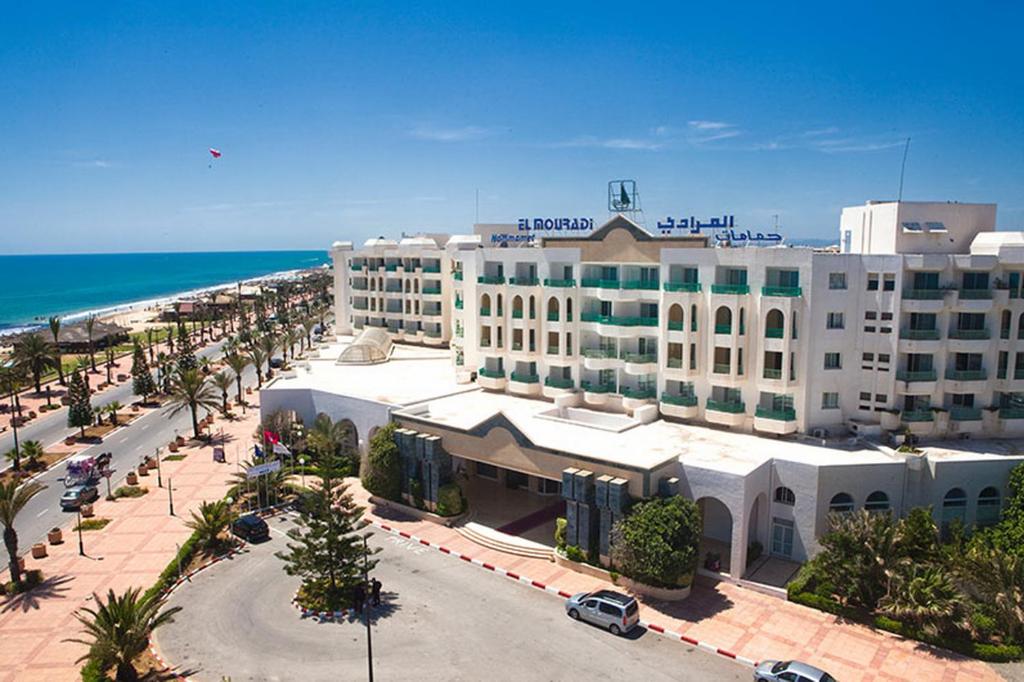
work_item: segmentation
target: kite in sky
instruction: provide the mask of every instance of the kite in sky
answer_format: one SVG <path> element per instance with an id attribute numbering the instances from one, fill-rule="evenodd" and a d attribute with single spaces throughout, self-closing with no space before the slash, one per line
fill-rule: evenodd
<path id="1" fill-rule="evenodd" d="M 221 151 L 217 149 L 213 148 L 209 148 L 209 152 L 212 158 L 210 164 L 208 164 L 208 168 L 212 168 L 212 160 L 219 159 L 222 155 Z"/>

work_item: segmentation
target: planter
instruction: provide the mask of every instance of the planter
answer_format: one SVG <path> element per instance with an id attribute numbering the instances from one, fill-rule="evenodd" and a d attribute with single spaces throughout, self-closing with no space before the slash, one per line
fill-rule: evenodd
<path id="1" fill-rule="evenodd" d="M 387 509 L 396 510 L 411 517 L 440 525 L 451 526 L 462 519 L 466 516 L 466 512 L 455 516 L 446 517 L 401 503 L 371 495 L 369 499 L 375 510 L 380 509 Z"/>
<path id="2" fill-rule="evenodd" d="M 37 417 L 37 413 L 34 411 L 29 410 L 28 417 L 30 419 L 34 419 Z"/>
<path id="3" fill-rule="evenodd" d="M 64 439 L 65 446 L 66 445 L 74 445 L 76 442 L 76 437 L 74 436 L 69 436 Z"/>
<path id="4" fill-rule="evenodd" d="M 247 394 L 251 395 L 253 391 L 251 387 L 247 387 L 246 390 L 246 394 Z"/>
<path id="5" fill-rule="evenodd" d="M 127 473 L 126 481 L 127 485 L 133 486 L 138 484 L 138 478 L 136 472 L 131 471 Z"/>
<path id="6" fill-rule="evenodd" d="M 178 445 L 176 441 L 171 441 L 173 442 L 169 443 L 168 448 L 172 453 L 178 451 Z"/>
<path id="7" fill-rule="evenodd" d="M 133 404 L 131 407 L 132 412 L 139 412 L 141 408 L 138 404 Z"/>
<path id="8" fill-rule="evenodd" d="M 146 463 L 148 470 L 152 470 L 158 468 L 158 461 L 154 458 L 147 458 Z"/>
<path id="9" fill-rule="evenodd" d="M 634 594 L 643 596 L 662 601 L 682 601 L 690 596 L 692 584 L 685 587 L 679 588 L 665 588 L 652 586 L 634 581 L 624 576 L 620 576 L 618 582 L 621 585 L 628 591 Z"/>
<path id="10" fill-rule="evenodd" d="M 138 476 L 149 476 L 149 469 L 147 465 L 143 463 L 138 465 L 137 470 Z"/>
<path id="11" fill-rule="evenodd" d="M 60 528 L 54 528 L 49 531 L 47 536 L 48 542 L 52 545 L 62 544 L 62 532 Z"/>
<path id="12" fill-rule="evenodd" d="M 180 447 L 185 445 L 185 438 L 182 436 L 177 436 L 175 440 L 176 444 Z"/>
<path id="13" fill-rule="evenodd" d="M 25 558 L 23 557 L 19 557 L 18 560 L 18 564 L 19 568 L 23 573 L 26 569 Z"/>
<path id="14" fill-rule="evenodd" d="M 588 576 L 614 583 L 616 582 L 609 571 L 602 568 L 585 563 L 573 561 L 556 549 L 554 553 L 554 560 L 557 565 Z"/>
<path id="15" fill-rule="evenodd" d="M 85 518 L 93 517 L 94 513 L 93 505 L 90 503 L 86 504 L 82 504 L 80 509 L 81 517 Z"/>
<path id="16" fill-rule="evenodd" d="M 47 557 L 47 548 L 46 544 L 40 542 L 33 545 L 31 549 L 31 554 L 34 559 L 41 559 Z"/>

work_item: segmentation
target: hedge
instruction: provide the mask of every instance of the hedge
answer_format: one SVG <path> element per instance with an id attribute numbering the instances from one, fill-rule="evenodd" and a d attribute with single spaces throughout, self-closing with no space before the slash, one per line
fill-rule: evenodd
<path id="1" fill-rule="evenodd" d="M 910 625 L 885 616 L 876 616 L 873 621 L 874 627 L 911 639 L 923 642 L 930 645 L 943 648 L 984 661 L 993 662 L 1005 662 L 1017 660 L 1024 656 L 1024 651 L 1021 646 L 1012 644 L 993 644 L 981 643 L 963 639 L 938 636 L 932 635 L 917 629 Z"/>
<path id="2" fill-rule="evenodd" d="M 462 492 L 458 485 L 454 483 L 449 483 L 442 486 L 438 489 L 438 499 L 436 509 L 437 514 L 441 516 L 455 516 L 461 514 L 464 510 L 465 506 Z"/>

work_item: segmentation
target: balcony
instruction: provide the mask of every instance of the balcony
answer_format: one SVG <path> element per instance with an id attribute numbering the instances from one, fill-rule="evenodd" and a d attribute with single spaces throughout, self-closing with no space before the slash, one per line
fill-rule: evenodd
<path id="1" fill-rule="evenodd" d="M 779 435 L 784 435 L 796 432 L 797 428 L 795 409 L 790 408 L 776 409 L 761 407 L 755 408 L 754 427 L 757 431 Z"/>
<path id="2" fill-rule="evenodd" d="M 940 332 L 936 329 L 902 329 L 900 333 L 900 338 L 908 340 L 940 340 Z"/>
<path id="3" fill-rule="evenodd" d="M 706 403 L 706 409 L 711 411 L 722 412 L 733 414 L 740 414 L 745 412 L 745 406 L 743 402 L 739 401 L 724 401 L 714 400 L 709 398 Z"/>
<path id="4" fill-rule="evenodd" d="M 1024 408 L 1018 407 L 1003 407 L 999 409 L 998 415 L 1002 419 L 1024 419 Z"/>
<path id="5" fill-rule="evenodd" d="M 795 421 L 796 417 L 795 409 L 791 408 L 776 409 L 761 407 L 757 407 L 755 411 L 755 417 L 765 419 L 780 421 Z"/>
<path id="6" fill-rule="evenodd" d="M 723 294 L 738 295 L 749 294 L 749 286 L 745 284 L 712 284 L 711 289 L 712 293 L 717 294 Z"/>
<path id="7" fill-rule="evenodd" d="M 730 374 L 731 370 L 731 365 L 727 363 L 713 363 L 713 372 L 717 374 Z"/>
<path id="8" fill-rule="evenodd" d="M 785 332 L 785 328 L 765 328 L 765 338 L 780 339 L 784 338 Z"/>
<path id="9" fill-rule="evenodd" d="M 962 370 L 948 369 L 946 372 L 945 379 L 953 381 L 984 381 L 987 377 L 987 373 L 985 369 L 975 370 Z"/>
<path id="10" fill-rule="evenodd" d="M 782 369 L 764 368 L 763 373 L 763 378 L 770 380 L 782 380 Z"/>
<path id="11" fill-rule="evenodd" d="M 485 367 L 481 367 L 478 371 L 477 383 L 483 388 L 493 390 L 503 390 L 507 383 L 504 370 L 490 370 Z"/>
<path id="12" fill-rule="evenodd" d="M 478 284 L 497 285 L 501 285 L 505 283 L 505 277 L 500 275 L 482 275 L 477 278 Z"/>
<path id="13" fill-rule="evenodd" d="M 458 271 L 454 273 L 454 280 L 457 281 L 463 281 L 464 277 L 464 273 L 462 271 Z"/>
<path id="14" fill-rule="evenodd" d="M 479 312 L 480 316 L 487 317 L 491 316 L 491 311 L 489 308 L 485 308 L 481 307 Z"/>
<path id="15" fill-rule="evenodd" d="M 720 401 L 709 399 L 706 402 L 705 420 L 711 423 L 726 426 L 741 426 L 744 422 L 746 418 L 745 411 L 745 405 L 741 402 L 727 401 Z"/>
<path id="16" fill-rule="evenodd" d="M 652 387 L 621 387 L 620 392 L 623 397 L 623 407 L 626 409 L 635 409 L 656 398 L 656 390 Z"/>
<path id="17" fill-rule="evenodd" d="M 583 278 L 581 281 L 581 287 L 592 288 L 615 289 L 620 289 L 620 282 L 616 279 L 607 279 Z"/>
<path id="18" fill-rule="evenodd" d="M 385 265 L 385 270 L 388 272 L 397 272 L 398 268 L 403 266 L 401 264 L 395 263 L 389 263 Z"/>
<path id="19" fill-rule="evenodd" d="M 942 300 L 947 290 L 941 289 L 905 289 L 903 292 L 903 298 L 910 300 Z"/>
<path id="20" fill-rule="evenodd" d="M 609 394 L 614 393 L 616 389 L 615 383 L 600 384 L 596 382 L 582 381 L 581 386 L 584 393 L 584 400 L 588 403 L 598 405 L 605 403 L 607 401 Z"/>
<path id="21" fill-rule="evenodd" d="M 366 282 L 352 282 L 352 290 L 359 290 L 364 291 L 368 289 L 368 286 Z"/>
<path id="22" fill-rule="evenodd" d="M 695 407 L 698 403 L 698 399 L 696 395 L 662 393 L 660 397 L 660 402 L 673 405 L 688 407 Z"/>
<path id="23" fill-rule="evenodd" d="M 937 380 L 937 372 L 934 370 L 919 370 L 915 371 L 905 370 L 898 370 L 896 376 L 897 380 L 907 382 L 932 382 Z"/>
<path id="24" fill-rule="evenodd" d="M 716 324 L 714 328 L 715 334 L 731 334 L 731 325 L 727 324 L 723 325 Z"/>
<path id="25" fill-rule="evenodd" d="M 950 410 L 950 419 L 954 421 L 980 421 L 982 418 L 982 412 L 981 408 L 967 407 L 952 407 Z"/>
<path id="26" fill-rule="evenodd" d="M 557 389 L 572 389 L 574 386 L 574 382 L 572 378 L 556 377 L 547 377 L 544 382 L 544 386 Z"/>
<path id="27" fill-rule="evenodd" d="M 934 422 L 934 412 L 930 409 L 923 409 L 921 410 L 905 410 L 901 412 L 901 421 L 908 423 Z"/>
<path id="28" fill-rule="evenodd" d="M 950 331 L 949 336 L 950 339 L 965 340 L 986 340 L 990 339 L 990 331 L 987 329 L 955 329 Z"/>
<path id="29" fill-rule="evenodd" d="M 367 310 L 368 306 L 366 302 L 353 302 L 353 309 L 363 311 Z"/>
<path id="30" fill-rule="evenodd" d="M 516 277 L 509 279 L 509 284 L 513 286 L 538 286 L 540 282 L 538 278 L 534 277 Z"/>
<path id="31" fill-rule="evenodd" d="M 568 288 L 575 287 L 576 283 L 575 279 L 544 279 L 544 287 Z"/>
<path id="32" fill-rule="evenodd" d="M 636 353 L 622 352 L 619 357 L 628 363 L 643 364 L 651 364 L 657 362 L 657 355 L 654 353 L 650 353 L 644 354 Z"/>
<path id="33" fill-rule="evenodd" d="M 464 308 L 464 303 L 462 299 L 456 299 L 454 303 L 454 305 L 455 309 L 459 310 L 463 310 Z"/>
<path id="34" fill-rule="evenodd" d="M 608 358 L 615 359 L 617 356 L 616 352 L 614 348 L 589 348 L 587 349 L 583 349 L 581 353 L 585 358 L 594 358 L 592 359 Z"/>
<path id="35" fill-rule="evenodd" d="M 515 319 L 523 319 L 524 315 L 523 311 L 521 310 L 513 310 L 512 314 L 512 318 Z"/>
<path id="36" fill-rule="evenodd" d="M 798 297 L 802 296 L 802 287 L 763 286 L 761 292 L 762 296 L 785 297 Z"/>
<path id="37" fill-rule="evenodd" d="M 436 274 L 441 272 L 440 265 L 424 265 L 422 269 L 422 273 L 432 274 L 430 273 Z M 456 274 L 461 274 L 460 272 Z"/>
<path id="38" fill-rule="evenodd" d="M 521 373 L 513 371 L 510 376 L 510 380 L 522 383 L 538 383 L 540 379 L 538 374 Z"/>
<path id="39" fill-rule="evenodd" d="M 659 283 L 656 281 L 634 280 L 625 280 L 621 282 L 621 288 L 627 290 L 646 290 L 657 291 L 659 288 Z"/>
<path id="40" fill-rule="evenodd" d="M 697 293 L 701 292 L 701 284 L 696 282 L 665 282 L 663 285 L 663 289 L 667 292 L 674 292 Z"/>
<path id="41" fill-rule="evenodd" d="M 958 289 L 958 298 L 962 300 L 988 300 L 992 299 L 992 293 L 991 289 Z"/>
<path id="42" fill-rule="evenodd" d="M 650 326 L 654 327 L 658 325 L 658 317 L 625 316 L 603 315 L 592 312 L 585 312 L 580 315 L 581 322 L 589 322 L 626 327 L 645 326 Z"/>
<path id="43" fill-rule="evenodd" d="M 698 411 L 698 400 L 695 395 L 679 394 L 672 394 L 663 392 L 659 399 L 659 409 L 662 414 L 673 417 L 682 418 L 693 418 L 697 417 Z"/>
<path id="44" fill-rule="evenodd" d="M 681 321 L 668 321 L 668 331 L 684 331 L 684 323 Z"/>
<path id="45" fill-rule="evenodd" d="M 441 289 L 440 285 L 433 287 L 428 287 L 424 286 L 421 290 L 423 294 L 434 295 L 441 294 Z"/>

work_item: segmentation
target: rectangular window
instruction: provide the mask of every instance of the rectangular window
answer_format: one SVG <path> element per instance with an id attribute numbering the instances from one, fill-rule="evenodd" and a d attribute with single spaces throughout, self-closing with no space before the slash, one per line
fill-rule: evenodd
<path id="1" fill-rule="evenodd" d="M 844 329 L 844 314 L 841 312 L 831 312 L 827 314 L 827 322 L 826 329 Z"/>
<path id="2" fill-rule="evenodd" d="M 834 370 L 841 369 L 841 354 L 837 352 L 825 353 L 824 360 L 824 370 Z"/>
<path id="3" fill-rule="evenodd" d="M 887 395 L 883 394 L 876 394 L 875 397 L 875 401 L 879 403 L 885 403 L 887 400 Z"/>
<path id="4" fill-rule="evenodd" d="M 864 352 L 862 358 L 864 362 L 873 362 L 874 360 L 874 353 L 868 352 Z"/>
<path id="5" fill-rule="evenodd" d="M 826 392 L 822 394 L 822 409 L 839 409 L 839 392 Z"/>
<path id="6" fill-rule="evenodd" d="M 843 272 L 829 273 L 829 289 L 834 290 L 843 290 L 847 289 L 846 273 Z"/>
<path id="7" fill-rule="evenodd" d="M 876 327 L 874 326 L 865 326 L 864 328 L 864 332 L 867 333 L 872 333 L 876 332 Z"/>
<path id="8" fill-rule="evenodd" d="M 882 312 L 881 315 L 881 320 L 884 321 L 891 321 L 893 318 L 893 313 L 891 312 Z"/>
<path id="9" fill-rule="evenodd" d="M 868 320 L 876 320 L 877 318 L 877 312 L 875 311 L 866 311 L 865 314 L 865 319 Z"/>
<path id="10" fill-rule="evenodd" d="M 890 355 L 881 353 L 878 356 L 878 362 L 884 364 L 888 364 L 890 361 Z"/>
<path id="11" fill-rule="evenodd" d="M 883 289 L 885 291 L 894 291 L 895 287 L 895 274 L 884 274 Z"/>
<path id="12" fill-rule="evenodd" d="M 870 401 L 871 399 L 871 395 L 873 395 L 869 392 L 860 392 L 859 396 L 860 400 L 865 401 Z"/>
<path id="13" fill-rule="evenodd" d="M 877 291 L 879 287 L 879 277 L 878 273 L 868 273 L 867 288 L 868 291 Z"/>

